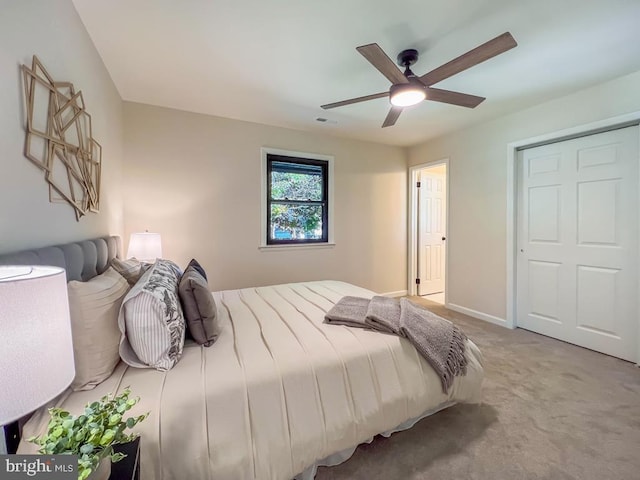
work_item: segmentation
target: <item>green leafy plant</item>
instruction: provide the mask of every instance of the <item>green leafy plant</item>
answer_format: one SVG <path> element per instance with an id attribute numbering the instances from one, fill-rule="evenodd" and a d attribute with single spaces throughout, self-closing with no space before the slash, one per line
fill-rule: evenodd
<path id="1" fill-rule="evenodd" d="M 128 387 L 121 394 L 112 398 L 109 394 L 99 400 L 86 405 L 83 414 L 76 416 L 71 415 L 68 411 L 58 408 L 48 409 L 51 416 L 46 435 L 29 438 L 29 441 L 41 446 L 39 452 L 43 454 L 69 454 L 78 455 L 78 480 L 84 480 L 96 469 L 103 458 L 110 457 L 112 462 L 117 462 L 125 458 L 124 454 L 114 452 L 113 445 L 126 443 L 135 439 L 139 434 L 126 434 L 124 429 L 130 429 L 147 417 L 149 413 L 134 417 L 124 418 L 124 414 L 138 402 L 139 398 L 129 398 L 130 392 Z"/>

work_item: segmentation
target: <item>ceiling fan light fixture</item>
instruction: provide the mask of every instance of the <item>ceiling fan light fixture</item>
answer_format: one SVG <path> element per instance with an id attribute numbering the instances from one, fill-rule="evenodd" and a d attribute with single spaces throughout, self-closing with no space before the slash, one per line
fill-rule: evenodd
<path id="1" fill-rule="evenodd" d="M 415 105 L 426 99 L 426 92 L 424 87 L 410 83 L 405 83 L 401 84 L 392 85 L 390 91 L 390 103 L 395 106 L 404 107 Z"/>

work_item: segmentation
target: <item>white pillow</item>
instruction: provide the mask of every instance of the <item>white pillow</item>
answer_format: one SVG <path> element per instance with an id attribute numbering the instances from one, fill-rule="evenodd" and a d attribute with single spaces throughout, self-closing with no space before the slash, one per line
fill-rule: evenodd
<path id="1" fill-rule="evenodd" d="M 171 369 L 181 357 L 185 338 L 185 323 L 178 295 L 178 286 L 180 278 L 180 269 L 171 261 L 159 259 L 140 279 L 126 296 L 120 309 L 118 325 L 122 334 L 119 349 L 122 360 L 130 366 L 141 368 L 151 367 L 163 371 Z"/>
<path id="2" fill-rule="evenodd" d="M 112 268 L 108 268 L 104 273 L 93 278 L 86 282 L 72 281 L 68 283 L 68 292 L 76 375 L 70 387 L 75 391 L 92 389 L 110 376 L 120 359 L 119 352 L 120 332 L 118 326 L 118 314 L 123 300 L 129 288 L 127 281 Z"/>

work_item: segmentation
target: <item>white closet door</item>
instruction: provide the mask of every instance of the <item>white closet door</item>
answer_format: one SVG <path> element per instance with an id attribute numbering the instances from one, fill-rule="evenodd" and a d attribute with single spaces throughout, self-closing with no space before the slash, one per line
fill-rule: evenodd
<path id="1" fill-rule="evenodd" d="M 520 327 L 631 361 L 636 361 L 638 336 L 638 192 L 639 128 L 635 126 L 519 151 L 518 200 L 517 322 Z"/>

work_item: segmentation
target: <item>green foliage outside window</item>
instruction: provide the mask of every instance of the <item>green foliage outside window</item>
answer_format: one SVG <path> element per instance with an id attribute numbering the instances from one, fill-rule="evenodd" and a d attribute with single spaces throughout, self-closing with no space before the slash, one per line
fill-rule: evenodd
<path id="1" fill-rule="evenodd" d="M 321 175 L 272 171 L 271 183 L 271 194 L 274 201 L 271 206 L 271 238 L 302 238 L 311 239 L 322 238 L 322 207 L 318 205 L 296 205 L 277 203 L 277 200 L 322 201 L 322 179 Z"/>

